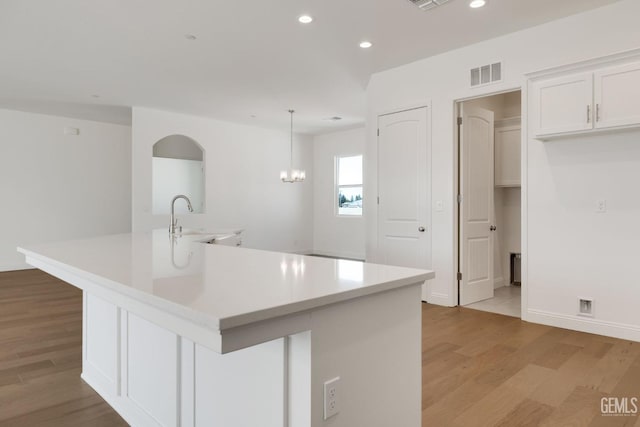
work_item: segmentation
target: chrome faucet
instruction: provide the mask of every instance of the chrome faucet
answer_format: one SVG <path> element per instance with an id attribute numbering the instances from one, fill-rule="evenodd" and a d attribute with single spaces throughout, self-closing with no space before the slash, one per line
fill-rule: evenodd
<path id="1" fill-rule="evenodd" d="M 183 198 L 187 203 L 188 210 L 193 213 L 193 208 L 191 203 L 188 197 L 184 195 L 177 195 L 172 199 L 171 206 L 170 226 L 169 231 L 171 235 L 175 234 L 178 220 L 175 216 L 174 209 L 176 200 Z M 181 231 L 182 227 L 178 230 Z"/>

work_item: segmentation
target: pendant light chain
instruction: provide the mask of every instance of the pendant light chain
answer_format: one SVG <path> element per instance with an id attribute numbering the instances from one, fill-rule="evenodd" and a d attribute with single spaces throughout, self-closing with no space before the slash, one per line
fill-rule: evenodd
<path id="1" fill-rule="evenodd" d="M 292 108 L 290 111 L 289 109 L 290 117 L 290 170 L 293 170 L 293 115 L 295 111 Z"/>
<path id="2" fill-rule="evenodd" d="M 290 167 L 288 171 L 281 171 L 280 176 L 281 181 L 285 183 L 290 183 L 301 182 L 305 180 L 306 174 L 304 170 L 293 169 L 293 135 L 293 115 L 295 110 L 291 109 L 287 111 L 290 113 Z"/>

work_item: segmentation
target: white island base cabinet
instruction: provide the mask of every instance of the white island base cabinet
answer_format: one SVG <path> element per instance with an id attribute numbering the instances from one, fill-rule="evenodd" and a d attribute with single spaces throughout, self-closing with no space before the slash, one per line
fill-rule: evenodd
<path id="1" fill-rule="evenodd" d="M 83 342 L 83 378 L 132 426 L 231 427 L 315 427 L 319 426 L 420 427 L 421 401 L 421 282 L 411 286 L 330 305 L 306 313 L 302 331 L 224 354 L 216 352 L 116 304 L 122 297 L 103 290 L 100 296 L 84 291 Z M 339 413 L 325 421 L 323 384 L 336 377 L 340 377 Z"/>
<path id="2" fill-rule="evenodd" d="M 431 271 L 208 244 L 210 237 L 167 236 L 165 229 L 148 233 L 133 233 L 38 245 L 19 249 L 25 256 L 26 262 L 83 290 L 83 378 L 133 427 L 419 427 L 421 423 L 421 287 L 436 274 Z M 331 418 L 324 411 L 324 384 L 338 378 L 337 395 Z M 186 255 L 187 266 L 174 262 L 177 254 Z"/>
<path id="3" fill-rule="evenodd" d="M 210 426 L 255 425 L 258 416 L 263 426 L 283 426 L 283 414 L 282 408 L 284 387 L 283 338 L 225 355 L 217 353 L 169 331 L 102 299 L 85 292 L 83 363 L 82 377 L 133 426 Z"/>

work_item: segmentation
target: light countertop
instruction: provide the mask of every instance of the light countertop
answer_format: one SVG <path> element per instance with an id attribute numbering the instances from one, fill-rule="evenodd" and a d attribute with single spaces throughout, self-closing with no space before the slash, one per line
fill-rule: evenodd
<path id="1" fill-rule="evenodd" d="M 326 305 L 422 282 L 436 276 L 431 271 L 381 265 L 356 261 L 340 260 L 202 243 L 222 233 L 193 233 L 171 238 L 166 230 L 157 230 L 153 232 L 112 235 L 88 239 L 26 246 L 18 249 L 27 258 L 46 263 L 69 272 L 111 290 L 215 330 L 223 330 L 305 311 Z"/>

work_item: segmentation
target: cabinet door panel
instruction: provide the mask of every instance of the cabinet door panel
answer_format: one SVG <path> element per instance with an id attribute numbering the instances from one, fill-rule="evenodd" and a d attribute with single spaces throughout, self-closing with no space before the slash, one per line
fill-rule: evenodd
<path id="1" fill-rule="evenodd" d="M 161 426 L 167 427 L 176 426 L 178 414 L 177 396 L 178 382 L 178 337 L 171 332 L 129 312 L 128 319 L 126 363 L 127 367 L 127 388 L 126 401 L 140 412 L 147 414 Z"/>
<path id="2" fill-rule="evenodd" d="M 594 73 L 595 83 L 595 95 L 597 110 L 595 128 L 605 128 L 640 124 L 640 62 L 601 70 Z"/>
<path id="3" fill-rule="evenodd" d="M 495 132 L 495 186 L 512 186 L 516 187 L 521 185 L 521 126 L 507 126 L 505 127 L 496 127 Z"/>
<path id="4" fill-rule="evenodd" d="M 592 118 L 593 114 L 592 108 L 593 98 L 593 73 L 583 73 L 553 79 L 537 81 L 532 86 L 533 131 L 536 136 L 540 136 L 589 130 L 593 128 Z"/>

